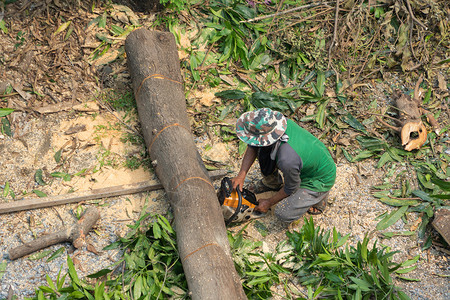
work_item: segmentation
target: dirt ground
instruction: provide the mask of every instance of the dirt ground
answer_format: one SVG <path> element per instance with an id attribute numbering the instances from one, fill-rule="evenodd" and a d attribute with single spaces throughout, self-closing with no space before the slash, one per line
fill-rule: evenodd
<path id="1" fill-rule="evenodd" d="M 108 91 L 130 91 L 130 80 L 124 56 L 120 49 L 112 53 L 115 62 L 105 64 L 105 56 L 94 61 L 89 57 L 100 44 L 94 37 L 103 30 L 88 23 L 103 13 L 100 9 L 88 10 L 79 7 L 76 14 L 72 13 L 76 6 L 56 1 L 19 1 L 7 6 L 3 17 L 10 25 L 8 34 L 0 33 L 0 94 L 8 94 L 0 98 L 2 106 L 16 109 L 8 117 L 13 135 L 0 134 L 0 190 L 2 203 L 37 197 L 42 192 L 49 196 L 66 194 L 143 181 L 159 182 L 151 169 L 140 166 L 132 171 L 125 163 L 134 157 L 140 161 L 144 158 L 142 144 L 133 143 L 126 137 L 140 128 L 135 115 L 117 111 L 103 101 Z M 45 274 L 55 279 L 61 267 L 65 270 L 67 254 L 72 257 L 79 276 L 85 276 L 106 267 L 119 258 L 119 252 L 101 250 L 127 232 L 127 226 L 135 221 L 143 209 L 156 213 L 166 214 L 170 209 L 163 191 L 149 192 L 0 215 L 0 266 L 6 266 L 4 272 L 0 274 L 0 300 L 12 293 L 20 299 L 34 295 L 34 289 L 46 282 Z M 425 251 L 420 250 L 424 242 L 415 236 L 399 236 L 384 240 L 376 230 L 377 217 L 392 208 L 381 203 L 370 194 L 371 186 L 384 183 L 385 171 L 375 168 L 376 162 L 369 160 L 351 165 L 343 156 L 337 160 L 337 182 L 331 192 L 329 207 L 324 214 L 314 216 L 315 223 L 325 229 L 335 228 L 343 234 L 351 233 L 351 242 L 361 241 L 365 234 L 380 239 L 379 243 L 400 251 L 393 259 L 399 261 L 421 256 L 416 269 L 406 276 L 420 281 L 396 281 L 412 299 L 450 299 L 450 268 L 448 251 L 435 245 Z M 56 231 L 75 222 L 77 213 L 91 206 L 97 206 L 102 216 L 82 248 L 76 249 L 69 243 L 54 245 L 35 254 L 11 261 L 8 255 L 9 250 L 35 238 Z M 238 171 L 240 159 L 236 143 L 222 143 L 214 136 L 204 134 L 193 137 L 203 158 L 229 170 L 232 177 Z M 246 231 L 248 237 L 264 241 L 264 249 L 269 252 L 285 237 L 286 227 L 270 214 L 260 221 L 266 225 L 268 234 L 264 238 L 252 223 Z M 206 107 L 219 101 L 211 91 L 206 90 L 201 93 L 192 93 L 187 101 L 198 107 Z M 386 231 L 402 232 L 416 225 L 419 216 L 410 214 L 406 223 L 400 220 Z M 137 13 L 117 14 L 117 21 L 130 24 L 135 16 L 142 23 L 151 22 L 153 16 Z M 67 28 L 71 28 L 72 34 L 65 38 L 67 31 L 56 33 L 67 20 L 71 21 Z M 48 262 L 48 255 L 63 247 L 62 255 Z M 248 183 L 260 176 L 254 167 L 248 178 Z M 412 171 L 398 163 L 396 173 L 405 170 L 412 177 Z M 3 193 L 8 184 L 15 196 Z M 231 118 L 224 121 L 233 126 L 236 119 Z M 125 39 L 118 39 L 117 43 L 123 45 Z M 236 231 L 241 226 L 233 226 L 231 230 Z M 194 119 L 191 109 L 188 116 Z"/>

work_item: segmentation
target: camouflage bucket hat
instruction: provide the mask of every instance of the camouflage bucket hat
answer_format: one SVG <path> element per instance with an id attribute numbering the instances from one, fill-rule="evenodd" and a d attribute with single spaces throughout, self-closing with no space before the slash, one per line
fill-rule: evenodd
<path id="1" fill-rule="evenodd" d="M 286 130 L 287 124 L 286 118 L 280 112 L 272 110 L 268 108 L 262 108 L 254 111 L 247 112 L 241 115 L 236 124 L 236 132 L 239 139 L 251 146 L 258 146 L 260 147 L 272 145 L 283 135 Z"/>

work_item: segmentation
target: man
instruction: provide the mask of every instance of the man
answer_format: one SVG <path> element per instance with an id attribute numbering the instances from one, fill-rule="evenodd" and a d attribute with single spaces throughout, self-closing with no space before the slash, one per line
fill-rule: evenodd
<path id="1" fill-rule="evenodd" d="M 245 178 L 254 161 L 258 158 L 263 179 L 254 186 L 254 192 L 259 193 L 270 190 L 278 191 L 271 197 L 259 200 L 259 204 L 254 210 L 265 213 L 276 204 L 275 215 L 285 222 L 291 222 L 298 219 L 309 210 L 311 214 L 321 213 L 326 207 L 329 191 L 334 184 L 336 176 L 336 166 L 328 150 L 322 142 L 293 121 L 284 117 L 282 113 L 265 108 L 247 112 L 241 115 L 236 124 L 236 131 L 238 138 L 248 145 L 238 175 L 232 179 L 233 187 L 243 187 Z M 280 170 L 283 176 L 279 175 Z"/>

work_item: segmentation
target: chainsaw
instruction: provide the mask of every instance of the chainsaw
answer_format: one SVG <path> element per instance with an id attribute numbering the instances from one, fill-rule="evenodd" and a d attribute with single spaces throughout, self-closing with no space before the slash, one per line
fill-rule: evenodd
<path id="1" fill-rule="evenodd" d="M 241 222 L 260 217 L 266 215 L 264 214 L 253 210 L 259 204 L 254 193 L 244 188 L 240 191 L 239 185 L 237 189 L 233 189 L 231 179 L 228 177 L 224 177 L 221 182 L 220 188 L 217 194 L 222 210 L 224 216 L 226 227 L 232 222 Z"/>

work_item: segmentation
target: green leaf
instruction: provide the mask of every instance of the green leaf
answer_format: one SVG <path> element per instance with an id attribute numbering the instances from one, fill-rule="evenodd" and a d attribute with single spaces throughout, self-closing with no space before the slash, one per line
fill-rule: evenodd
<path id="1" fill-rule="evenodd" d="M 11 125 L 10 124 L 9 120 L 6 118 L 2 118 L 1 121 L 2 126 L 1 131 L 3 133 L 7 135 L 8 136 L 12 137 Z"/>
<path id="2" fill-rule="evenodd" d="M 96 300 L 100 300 L 106 298 L 105 300 L 109 298 L 104 297 L 106 296 L 105 290 L 105 286 L 106 282 L 102 282 L 100 285 L 97 281 L 95 288 L 94 295 L 94 299 Z"/>
<path id="3" fill-rule="evenodd" d="M 133 293 L 134 299 L 139 299 L 142 293 L 142 276 L 138 276 L 135 282 L 134 281 Z"/>
<path id="4" fill-rule="evenodd" d="M 406 281 L 419 282 L 422 280 L 414 278 L 410 278 L 399 276 L 396 277 L 399 279 L 401 279 Z M 405 298 L 408 299 L 410 298 Z"/>
<path id="5" fill-rule="evenodd" d="M 105 11 L 101 17 L 99 16 L 100 19 L 98 21 L 98 27 L 101 28 L 105 28 L 106 26 L 106 22 L 107 14 Z"/>
<path id="6" fill-rule="evenodd" d="M 95 273 L 91 274 L 86 277 L 90 278 L 98 278 L 108 274 L 112 272 L 112 270 L 108 269 L 103 269 Z"/>
<path id="7" fill-rule="evenodd" d="M 60 248 L 53 253 L 47 260 L 47 262 L 49 262 L 59 257 L 65 250 L 65 249 L 66 248 L 62 247 Z"/>
<path id="8" fill-rule="evenodd" d="M 372 287 L 372 285 L 368 282 L 364 280 L 356 278 L 357 277 L 350 276 L 350 278 L 358 287 L 362 291 L 370 291 Z"/>
<path id="9" fill-rule="evenodd" d="M 1 264 L 0 262 L 0 282 L 6 270 L 7 264 L 7 263 L 4 259 Z"/>
<path id="10" fill-rule="evenodd" d="M 267 280 L 268 282 L 271 278 L 268 276 L 264 277 L 260 277 L 250 280 L 247 284 L 247 286 L 252 286 L 267 282 Z"/>
<path id="11" fill-rule="evenodd" d="M 70 294 L 69 296 L 74 298 L 77 299 L 85 298 L 85 294 L 83 292 L 79 291 L 75 291 L 71 293 Z"/>
<path id="12" fill-rule="evenodd" d="M 125 28 L 124 30 L 122 27 L 115 25 L 111 25 L 111 29 L 110 32 L 114 35 L 120 36 L 121 35 L 125 32 Z"/>
<path id="13" fill-rule="evenodd" d="M 61 25 L 60 26 L 56 31 L 54 34 L 55 35 L 56 35 L 61 32 L 67 29 L 67 28 L 71 23 L 71 21 L 67 21 L 69 22 L 66 22 Z"/>
<path id="14" fill-rule="evenodd" d="M 59 164 L 61 160 L 61 157 L 62 149 L 61 149 L 55 153 L 54 156 L 55 162 Z"/>
<path id="15" fill-rule="evenodd" d="M 34 177 L 35 180 L 38 185 L 42 185 L 42 186 L 46 185 L 45 181 L 43 179 L 43 173 L 42 169 L 37 169 L 39 170 L 36 170 Z"/>
<path id="16" fill-rule="evenodd" d="M 44 250 L 44 251 L 36 253 L 33 254 L 28 257 L 29 260 L 38 260 L 43 258 L 49 255 L 53 251 L 49 250 Z"/>
<path id="17" fill-rule="evenodd" d="M 115 241 L 117 242 L 114 242 L 109 245 L 104 247 L 103 250 L 111 250 L 119 248 L 121 244 L 119 241 Z"/>
<path id="18" fill-rule="evenodd" d="M 158 217 L 158 222 L 164 229 L 166 231 L 169 233 L 174 233 L 174 231 L 168 220 L 164 217 L 164 216 L 160 215 Z"/>
<path id="19" fill-rule="evenodd" d="M 46 275 L 46 280 L 51 290 L 51 292 L 56 292 L 57 290 L 53 282 L 49 276 L 48 275 L 47 273 Z"/>
<path id="20" fill-rule="evenodd" d="M 411 267 L 398 270 L 394 271 L 398 274 L 404 274 L 409 272 L 412 271 L 417 268 L 417 266 L 413 266 Z"/>
<path id="21" fill-rule="evenodd" d="M 39 197 L 47 197 L 47 194 L 39 190 L 37 190 L 33 189 L 32 192 L 34 193 Z"/>
<path id="22" fill-rule="evenodd" d="M 404 215 L 408 208 L 408 206 L 403 206 L 399 208 L 399 209 L 392 212 L 379 222 L 376 227 L 378 231 L 379 230 L 383 230 L 389 227 L 394 224 Z"/>
<path id="23" fill-rule="evenodd" d="M 238 151 L 239 155 L 243 155 L 246 149 L 247 149 L 247 145 L 246 143 L 241 141 L 242 140 L 239 140 L 239 144 Z"/>
<path id="24" fill-rule="evenodd" d="M 219 115 L 219 120 L 224 120 L 227 115 L 235 108 L 236 104 L 232 103 L 230 104 L 228 104 L 221 112 L 220 117 Z"/>
<path id="25" fill-rule="evenodd" d="M 345 122 L 355 129 L 360 131 L 366 134 L 368 134 L 365 128 L 352 114 L 348 113 L 345 119 L 344 120 Z"/>
<path id="26" fill-rule="evenodd" d="M 6 198 L 10 192 L 10 185 L 8 181 L 5 184 L 5 186 L 3 192 L 3 198 Z"/>
<path id="27" fill-rule="evenodd" d="M 414 206 L 420 203 L 420 202 L 416 200 L 400 199 L 395 199 L 387 197 L 383 197 L 379 198 L 379 201 L 385 204 L 398 207 L 407 205 L 410 206 Z"/>
<path id="28" fill-rule="evenodd" d="M 324 127 L 326 118 L 326 106 L 327 106 L 329 101 L 325 101 L 319 105 L 316 116 L 316 119 L 315 119 L 319 127 L 320 128 L 322 129 Z"/>
<path id="29" fill-rule="evenodd" d="M 365 151 L 360 151 L 357 155 L 353 157 L 351 162 L 355 162 L 363 160 L 367 158 L 371 157 L 376 154 L 376 153 L 370 150 L 363 150 Z"/>
<path id="30" fill-rule="evenodd" d="M 153 223 L 153 235 L 156 239 L 160 239 L 161 237 L 161 229 L 159 225 L 157 224 L 159 223 Z"/>
<path id="31" fill-rule="evenodd" d="M 221 98 L 223 98 L 229 100 L 239 100 L 244 98 L 245 97 L 245 93 L 239 90 L 233 89 L 235 90 L 228 90 L 220 92 L 215 93 L 215 96 Z"/>
<path id="32" fill-rule="evenodd" d="M 290 108 L 286 101 L 286 99 L 279 96 L 264 92 L 256 92 L 251 95 L 250 100 L 251 104 L 256 108 L 265 108 L 265 107 L 273 109 L 282 112 L 287 110 Z"/>
<path id="33" fill-rule="evenodd" d="M 325 89 L 325 76 L 324 72 L 320 71 L 319 71 L 317 75 L 317 83 L 316 87 L 318 94 L 318 96 L 322 97 L 324 93 Z"/>
<path id="34" fill-rule="evenodd" d="M 394 161 L 393 160 L 391 156 L 390 156 L 388 152 L 384 152 L 386 153 L 383 153 L 378 162 L 376 168 L 380 168 L 384 166 L 386 163 Z"/>
<path id="35" fill-rule="evenodd" d="M 319 252 L 318 257 L 321 259 L 325 261 L 328 261 L 332 259 L 333 258 L 330 254 L 320 253 Z"/>
<path id="36" fill-rule="evenodd" d="M 337 261 L 330 260 L 330 261 L 323 262 L 318 264 L 317 265 L 325 267 L 336 267 L 341 266 L 341 262 Z"/>
<path id="37" fill-rule="evenodd" d="M 51 294 L 55 293 L 55 289 L 54 291 L 52 288 L 45 286 L 40 286 L 39 288 L 40 292 L 43 291 L 41 292 L 47 293 L 51 293 Z M 46 299 L 43 297 L 43 296 L 39 298 L 41 299 Z M 46 276 L 48 276 L 47 274 Z"/>
<path id="38" fill-rule="evenodd" d="M 61 178 L 65 181 L 70 181 L 72 177 L 70 174 L 63 172 L 54 172 L 50 174 L 52 177 Z"/>
<path id="39" fill-rule="evenodd" d="M 350 234 L 348 234 L 346 235 L 340 239 L 336 245 L 336 248 L 338 248 L 345 244 L 348 239 L 350 236 Z"/>
<path id="40" fill-rule="evenodd" d="M 287 62 L 282 62 L 284 63 L 280 64 L 280 68 L 279 68 L 281 80 L 283 85 L 286 86 L 287 86 L 288 83 L 290 78 L 290 70 L 289 66 Z"/>
<path id="41" fill-rule="evenodd" d="M 432 177 L 431 180 L 431 182 L 435 184 L 441 188 L 442 190 L 446 191 L 450 191 L 450 183 L 449 181 L 445 181 L 440 179 L 436 177 Z"/>
<path id="42" fill-rule="evenodd" d="M 8 34 L 8 30 L 6 26 L 5 27 L 5 22 L 4 20 L 0 20 L 0 28 L 3 32 L 4 34 Z"/>
<path id="43" fill-rule="evenodd" d="M 68 271 L 69 275 L 73 283 L 80 285 L 80 281 L 78 277 L 77 273 L 72 260 L 69 255 L 68 257 L 67 255 L 67 259 Z"/>
<path id="44" fill-rule="evenodd" d="M 423 251 L 427 250 L 428 249 L 432 246 L 432 238 L 430 234 L 427 239 L 421 249 Z M 424 224 L 423 222 L 422 224 Z"/>
<path id="45" fill-rule="evenodd" d="M 432 203 L 436 203 L 437 199 L 434 199 L 430 197 L 427 193 L 421 190 L 415 190 L 411 193 L 414 195 L 420 198 L 425 201 Z"/>
<path id="46" fill-rule="evenodd" d="M 394 236 L 407 236 L 414 235 L 415 233 L 415 231 L 406 231 L 402 232 L 385 232 L 381 233 L 387 238 L 392 238 Z"/>
<path id="47" fill-rule="evenodd" d="M 253 225 L 261 235 L 261 236 L 265 237 L 267 236 L 269 232 L 267 226 L 263 223 L 258 220 L 255 220 L 253 223 Z"/>
<path id="48" fill-rule="evenodd" d="M 407 267 L 415 263 L 419 260 L 420 256 L 418 255 L 414 257 L 414 258 L 406 260 L 405 262 L 401 263 L 401 267 Z"/>

